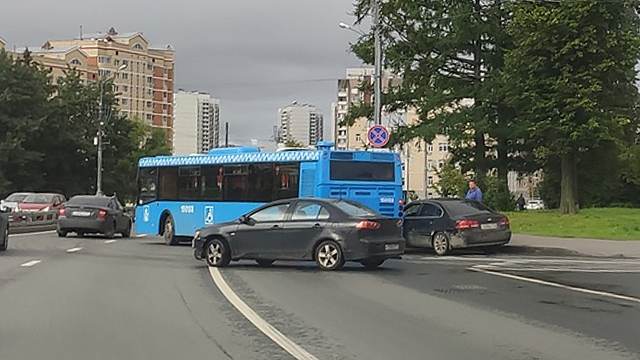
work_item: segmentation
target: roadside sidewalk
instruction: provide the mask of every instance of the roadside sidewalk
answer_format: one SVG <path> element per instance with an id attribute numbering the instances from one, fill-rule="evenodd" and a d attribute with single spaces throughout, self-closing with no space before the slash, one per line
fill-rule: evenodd
<path id="1" fill-rule="evenodd" d="M 621 241 L 592 239 L 572 238 L 561 238 L 547 237 L 519 234 L 513 234 L 510 244 L 511 247 L 532 248 L 531 250 L 542 249 L 550 250 L 555 249 L 566 253 L 568 252 L 591 256 L 610 257 L 619 257 L 640 258 L 640 241 Z"/>

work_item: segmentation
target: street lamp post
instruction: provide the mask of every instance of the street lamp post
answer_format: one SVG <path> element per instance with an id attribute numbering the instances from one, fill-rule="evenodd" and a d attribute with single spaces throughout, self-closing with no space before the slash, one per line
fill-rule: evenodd
<path id="1" fill-rule="evenodd" d="M 103 131 L 104 121 L 103 117 L 104 87 L 105 82 L 101 80 L 100 85 L 99 103 L 98 120 L 98 128 L 96 146 L 97 144 L 97 172 L 96 195 L 102 195 L 102 169 L 103 147 Z M 114 72 L 114 76 L 121 71 L 126 69 L 128 65 L 123 64 Z"/>
<path id="2" fill-rule="evenodd" d="M 371 9 L 373 21 L 372 27 L 374 34 L 374 122 L 377 126 L 382 124 L 382 118 L 381 116 L 382 108 L 382 47 L 379 14 L 380 13 L 379 4 L 379 0 L 373 0 Z M 351 25 L 342 22 L 338 24 L 340 28 L 352 31 L 362 36 L 366 35 L 361 31 L 352 27 Z"/>

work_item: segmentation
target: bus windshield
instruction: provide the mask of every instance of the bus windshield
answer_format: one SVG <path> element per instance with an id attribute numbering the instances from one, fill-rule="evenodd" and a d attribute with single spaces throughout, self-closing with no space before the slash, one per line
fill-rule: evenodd
<path id="1" fill-rule="evenodd" d="M 390 162 L 355 161 L 350 161 L 332 160 L 330 164 L 330 180 L 357 181 L 395 181 L 394 167 L 394 163 Z"/>

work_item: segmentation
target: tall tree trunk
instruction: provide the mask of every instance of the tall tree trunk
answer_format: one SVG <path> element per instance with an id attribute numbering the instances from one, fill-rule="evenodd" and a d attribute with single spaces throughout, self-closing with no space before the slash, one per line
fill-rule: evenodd
<path id="1" fill-rule="evenodd" d="M 560 212 L 563 214 L 575 214 L 577 210 L 576 202 L 577 186 L 576 157 L 573 151 L 561 155 L 561 185 L 560 208 Z"/>

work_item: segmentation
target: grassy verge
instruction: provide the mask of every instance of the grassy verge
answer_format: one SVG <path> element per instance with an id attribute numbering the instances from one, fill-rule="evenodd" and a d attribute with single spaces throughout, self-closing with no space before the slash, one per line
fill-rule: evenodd
<path id="1" fill-rule="evenodd" d="M 516 212 L 508 212 L 513 232 L 518 233 L 545 236 L 576 238 L 585 238 L 619 240 L 640 240 L 640 208 L 592 208 L 582 209 L 577 215 L 561 215 L 558 211 L 552 210 Z"/>

